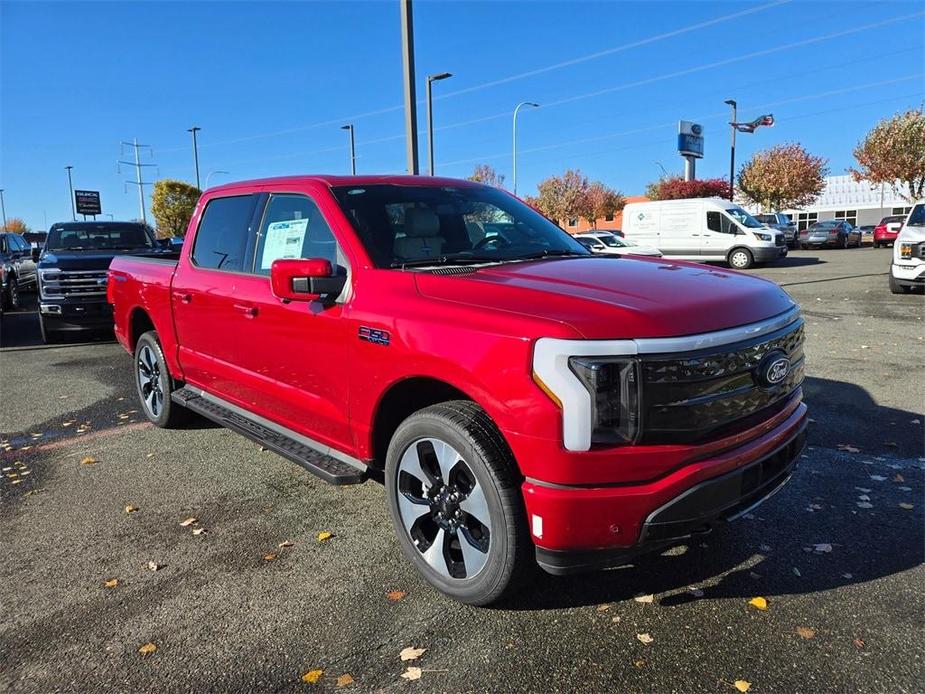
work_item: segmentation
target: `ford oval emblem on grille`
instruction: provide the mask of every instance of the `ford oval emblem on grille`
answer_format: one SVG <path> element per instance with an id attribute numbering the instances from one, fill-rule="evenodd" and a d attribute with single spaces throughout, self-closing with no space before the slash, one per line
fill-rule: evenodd
<path id="1" fill-rule="evenodd" d="M 791 364 L 790 359 L 781 351 L 775 350 L 764 357 L 759 364 L 754 375 L 755 379 L 759 385 L 766 388 L 775 386 L 784 381 L 790 372 Z"/>

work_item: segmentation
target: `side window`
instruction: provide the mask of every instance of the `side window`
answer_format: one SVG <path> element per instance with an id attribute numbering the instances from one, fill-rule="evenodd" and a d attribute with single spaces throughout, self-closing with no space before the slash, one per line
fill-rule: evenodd
<path id="1" fill-rule="evenodd" d="M 717 211 L 707 211 L 707 228 L 711 231 L 718 232 L 722 232 L 721 214 Z"/>
<path id="2" fill-rule="evenodd" d="M 212 199 L 207 205 L 200 222 L 191 258 L 198 267 L 240 272 L 245 270 L 249 227 L 257 198 L 256 194 Z"/>
<path id="3" fill-rule="evenodd" d="M 320 258 L 328 260 L 336 270 L 340 263 L 337 243 L 331 230 L 315 203 L 304 194 L 274 194 L 270 198 L 261 226 L 257 243 L 255 269 L 256 274 L 268 275 L 274 260 L 285 258 Z"/>
<path id="4" fill-rule="evenodd" d="M 8 237 L 11 243 L 11 250 L 20 252 L 25 251 L 30 249 L 29 244 L 20 236 L 16 234 L 12 234 Z"/>

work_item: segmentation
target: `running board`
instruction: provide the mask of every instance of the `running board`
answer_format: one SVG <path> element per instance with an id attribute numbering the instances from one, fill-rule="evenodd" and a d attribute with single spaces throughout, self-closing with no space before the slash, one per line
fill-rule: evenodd
<path id="1" fill-rule="evenodd" d="M 367 480 L 367 468 L 361 461 L 351 462 L 352 458 L 318 443 L 309 444 L 311 440 L 294 432 L 244 411 L 230 404 L 223 404 L 213 397 L 191 387 L 184 387 L 172 393 L 171 399 L 178 404 L 244 436 L 296 463 L 327 482 L 336 485 L 360 484 Z M 348 460 L 338 459 L 341 455 Z"/>

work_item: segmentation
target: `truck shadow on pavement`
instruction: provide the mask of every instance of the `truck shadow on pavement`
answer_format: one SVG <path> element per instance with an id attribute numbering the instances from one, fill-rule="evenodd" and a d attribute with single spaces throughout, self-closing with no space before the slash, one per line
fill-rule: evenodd
<path id="1" fill-rule="evenodd" d="M 921 414 L 880 406 L 859 385 L 808 377 L 803 387 L 812 419 L 807 446 L 790 481 L 780 492 L 745 517 L 659 554 L 641 556 L 631 566 L 562 578 L 538 572 L 531 585 L 503 607 L 518 610 L 552 609 L 608 603 L 653 594 L 655 603 L 666 608 L 690 602 L 720 598 L 749 599 L 756 596 L 772 597 L 789 594 L 808 594 L 875 580 L 918 567 L 925 559 L 925 528 L 922 511 L 923 479 Z M 887 422 L 896 422 L 905 433 L 893 432 L 895 447 L 885 446 L 879 432 Z"/>

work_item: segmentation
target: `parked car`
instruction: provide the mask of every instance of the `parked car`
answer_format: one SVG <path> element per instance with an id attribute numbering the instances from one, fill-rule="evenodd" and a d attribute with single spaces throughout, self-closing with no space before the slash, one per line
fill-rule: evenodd
<path id="1" fill-rule="evenodd" d="M 662 253 L 658 249 L 639 245 L 634 242 L 615 235 L 609 231 L 595 231 L 579 233 L 574 237 L 580 243 L 593 252 L 603 254 L 626 255 L 637 255 L 661 257 Z"/>
<path id="2" fill-rule="evenodd" d="M 702 261 L 724 261 L 736 269 L 746 269 L 755 263 L 770 262 L 786 256 L 788 252 L 784 235 L 778 231 L 764 226 L 737 204 L 718 198 L 655 201 L 627 204 L 623 212 L 623 229 L 626 238 L 640 244 L 656 248 L 666 257 Z"/>
<path id="3" fill-rule="evenodd" d="M 905 217 L 901 215 L 891 215 L 883 218 L 875 228 L 873 242 L 875 248 L 893 244 L 902 229 Z"/>
<path id="4" fill-rule="evenodd" d="M 146 225 L 130 222 L 86 222 L 55 223 L 49 231 L 45 246 L 38 263 L 40 328 L 44 343 L 55 342 L 64 335 L 84 331 L 112 329 L 112 308 L 106 300 L 107 271 L 111 260 L 116 256 L 137 253 L 161 254 L 163 246 L 156 241 Z"/>
<path id="5" fill-rule="evenodd" d="M 15 310 L 20 307 L 20 292 L 34 291 L 36 287 L 36 266 L 33 251 L 30 245 L 21 235 L 10 232 L 1 232 L 0 237 L 0 266 L 3 270 L 0 274 L 0 301 L 6 309 Z"/>
<path id="6" fill-rule="evenodd" d="M 838 247 L 847 249 L 852 246 L 861 247 L 861 233 L 847 221 L 841 220 L 826 220 L 817 222 L 800 232 L 800 242 L 803 249 L 814 247 Z"/>
<path id="7" fill-rule="evenodd" d="M 637 554 L 666 547 L 743 513 L 777 490 L 791 475 L 804 444 L 807 415 L 802 399 L 803 323 L 799 308 L 776 283 L 683 262 L 665 264 L 645 258 L 610 259 L 595 256 L 549 220 L 501 189 L 466 181 L 419 176 L 300 176 L 231 184 L 206 190 L 196 208 L 178 262 L 123 255 L 112 260 L 108 293 L 114 309 L 116 337 L 128 352 L 142 412 L 155 426 L 174 427 L 191 410 L 249 437 L 334 484 L 384 481 L 385 496 L 400 549 L 428 583 L 463 602 L 485 605 L 523 586 L 533 563 L 556 575 L 618 565 Z M 494 236 L 472 237 L 476 219 L 507 225 Z"/>
<path id="8" fill-rule="evenodd" d="M 862 245 L 873 245 L 874 241 L 874 235 L 875 225 L 864 225 L 857 228 L 861 235 L 861 241 Z"/>
<path id="9" fill-rule="evenodd" d="M 914 289 L 925 289 L 925 201 L 919 201 L 914 206 L 906 219 L 902 229 L 894 243 L 889 278 L 890 291 L 894 294 L 907 293 Z"/>
<path id="10" fill-rule="evenodd" d="M 798 248 L 799 242 L 797 224 L 793 222 L 789 215 L 781 212 L 775 213 L 765 213 L 753 215 L 757 220 L 763 224 L 781 231 L 784 235 L 789 248 Z"/>

